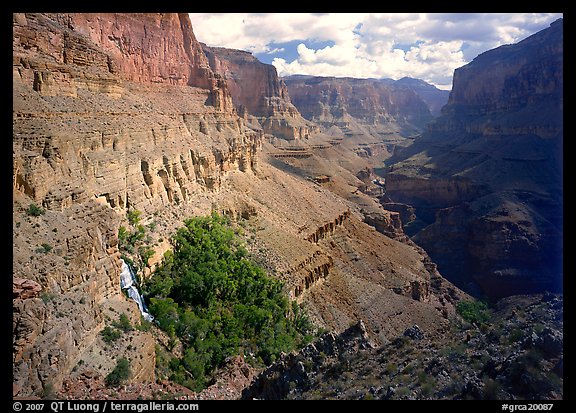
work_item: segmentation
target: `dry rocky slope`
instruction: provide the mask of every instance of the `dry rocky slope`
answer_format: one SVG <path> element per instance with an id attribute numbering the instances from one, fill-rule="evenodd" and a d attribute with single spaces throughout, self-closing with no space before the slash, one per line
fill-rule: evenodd
<path id="1" fill-rule="evenodd" d="M 217 211 L 244 225 L 248 248 L 269 273 L 285 281 L 288 295 L 304 304 L 314 322 L 338 333 L 361 318 L 374 342 L 385 343 L 415 323 L 430 332 L 444 329 L 454 313 L 454 302 L 466 295 L 442 278 L 425 252 L 406 240 L 398 224 L 398 213 L 387 213 L 364 193 L 342 198 L 337 192 L 354 186 L 343 183 L 332 190 L 277 165 L 269 139 L 253 120 L 238 114 L 229 80 L 215 72 L 193 32 L 188 14 L 87 14 L 15 13 L 13 19 L 13 393 L 17 397 L 32 397 L 62 389 L 75 395 L 70 385 L 91 377 L 103 377 L 113 369 L 118 357 L 129 358 L 132 369 L 131 384 L 155 382 L 155 347 L 163 342 L 155 328 L 150 331 L 133 330 L 112 344 L 105 344 L 99 332 L 125 312 L 135 326 L 141 318 L 134 302 L 126 298 L 120 290 L 121 261 L 118 246 L 118 228 L 126 223 L 127 210 L 139 209 L 156 252 L 150 262 L 156 262 L 170 245 L 165 241 L 186 217 Z M 32 202 L 46 211 L 42 214 L 30 209 Z M 336 145 L 326 143 L 315 151 L 330 150 Z M 162 385 L 154 390 L 157 397 L 170 385 Z M 362 181 L 348 172 L 346 178 L 362 185 Z M 369 208 L 380 213 L 366 219 Z"/>
<path id="2" fill-rule="evenodd" d="M 418 218 L 407 231 L 419 245 L 423 246 L 439 266 L 443 274 L 463 288 L 492 297 L 549 290 L 560 291 L 562 281 L 562 221 L 563 69 L 563 22 L 560 18 L 548 28 L 516 44 L 503 46 L 480 55 L 467 65 L 455 70 L 453 87 L 448 104 L 442 110 L 442 116 L 430 124 L 427 131 L 416 138 L 413 145 L 397 153 L 387 161 L 386 192 L 383 202 L 393 201 L 413 205 Z"/>
<path id="3" fill-rule="evenodd" d="M 507 297 L 499 301 L 488 321 L 479 328 L 470 324 L 455 322 L 443 331 L 429 332 L 417 325 L 412 326 L 399 335 L 389 344 L 378 346 L 373 343 L 362 322 L 357 323 L 339 335 L 327 333 L 297 353 L 288 354 L 261 373 L 241 394 L 244 399 L 333 400 L 460 400 L 465 399 L 486 400 L 490 399 L 511 400 L 557 400 L 563 398 L 563 303 L 561 295 L 543 294 L 539 295 Z"/>

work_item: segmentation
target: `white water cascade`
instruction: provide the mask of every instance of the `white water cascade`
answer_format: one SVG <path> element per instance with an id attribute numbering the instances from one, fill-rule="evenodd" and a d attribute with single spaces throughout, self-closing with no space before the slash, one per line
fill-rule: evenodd
<path id="1" fill-rule="evenodd" d="M 122 261 L 122 270 L 120 276 L 120 283 L 121 289 L 126 290 L 128 294 L 138 305 L 140 311 L 142 315 L 146 320 L 150 322 L 154 320 L 153 316 L 149 313 L 147 308 L 136 286 L 136 280 L 131 268 L 124 260 L 120 260 Z"/>

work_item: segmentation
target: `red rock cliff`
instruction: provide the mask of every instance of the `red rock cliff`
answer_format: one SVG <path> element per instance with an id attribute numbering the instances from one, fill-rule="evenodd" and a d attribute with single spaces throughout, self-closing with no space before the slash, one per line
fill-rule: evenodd
<path id="1" fill-rule="evenodd" d="M 130 207 L 150 216 L 155 212 L 172 208 L 187 208 L 203 195 L 217 193 L 230 172 L 252 174 L 256 168 L 256 157 L 262 134 L 248 128 L 235 113 L 226 85 L 210 68 L 185 14 L 58 14 L 28 13 L 13 15 L 13 255 L 14 292 L 13 299 L 13 379 L 15 396 L 37 395 L 51 387 L 57 390 L 65 378 L 80 362 L 99 360 L 89 367 L 105 375 L 113 369 L 117 354 L 110 354 L 114 349 L 100 347 L 103 343 L 99 333 L 107 323 L 105 315 L 116 317 L 124 311 L 137 323 L 141 317 L 136 306 L 123 297 L 119 282 L 121 266 L 117 235 L 120 221 Z M 154 381 L 154 340 L 149 332 L 134 337 L 142 357 L 132 358 L 132 381 Z M 33 217 L 25 211 L 33 203 L 46 210 L 41 216 Z M 31 291 L 22 291 L 21 285 L 35 286 Z"/>
<path id="2" fill-rule="evenodd" d="M 307 138 L 313 126 L 302 117 L 296 107 L 292 104 L 285 84 L 278 76 L 274 66 L 262 63 L 249 52 L 218 47 L 212 47 L 202 44 L 203 49 L 214 72 L 220 75 L 225 79 L 234 101 L 241 113 L 246 109 L 250 115 L 257 117 L 265 132 L 289 140 Z"/>
<path id="3" fill-rule="evenodd" d="M 344 124 L 355 122 L 361 125 L 378 126 L 396 125 L 413 131 L 422 129 L 426 123 L 432 119 L 431 113 L 424 101 L 410 88 L 396 85 L 394 81 L 389 79 L 378 80 L 374 79 L 363 79 L 302 76 L 298 75 L 284 78 L 291 97 L 294 104 L 306 119 L 318 122 L 327 127 L 336 124 Z"/>
<path id="4" fill-rule="evenodd" d="M 104 53 L 99 56 L 99 64 L 126 80 L 142 83 L 158 83 L 195 86 L 213 91 L 213 104 L 224 110 L 231 110 L 230 98 L 221 79 L 212 72 L 202 49 L 194 34 L 188 13 L 70 13 L 68 14 L 45 14 L 52 20 L 71 30 L 63 34 L 63 41 L 54 42 L 53 56 L 63 63 L 94 65 L 94 56 L 98 54 L 89 43 L 99 47 Z"/>

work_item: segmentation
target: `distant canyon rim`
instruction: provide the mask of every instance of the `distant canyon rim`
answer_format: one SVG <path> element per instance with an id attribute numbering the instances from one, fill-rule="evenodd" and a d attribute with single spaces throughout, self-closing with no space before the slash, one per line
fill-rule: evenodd
<path id="1" fill-rule="evenodd" d="M 431 337 L 442 336 L 456 315 L 457 302 L 483 296 L 492 300 L 511 295 L 562 291 L 563 175 L 563 20 L 517 43 L 488 51 L 456 71 L 450 95 L 419 79 L 381 80 L 307 76 L 278 77 L 275 67 L 260 62 L 248 52 L 208 46 L 197 41 L 187 13 L 13 13 L 13 396 L 36 397 L 48 388 L 61 389 L 66 380 L 92 370 L 104 376 L 113 370 L 117 357 L 128 357 L 132 368 L 131 384 L 154 383 L 157 339 L 149 330 L 127 332 L 124 345 L 106 346 L 98 333 L 122 312 L 136 325 L 141 318 L 137 305 L 124 296 L 119 285 L 122 266 L 118 234 L 129 210 L 141 211 L 154 253 L 138 277 L 149 278 L 170 246 L 168 239 L 185 218 L 215 211 L 244 226 L 248 251 L 269 274 L 282 280 L 287 297 L 302 304 L 315 324 L 338 335 L 362 319 L 363 331 L 375 345 L 385 345 L 416 324 Z M 32 203 L 43 211 L 33 214 Z"/>

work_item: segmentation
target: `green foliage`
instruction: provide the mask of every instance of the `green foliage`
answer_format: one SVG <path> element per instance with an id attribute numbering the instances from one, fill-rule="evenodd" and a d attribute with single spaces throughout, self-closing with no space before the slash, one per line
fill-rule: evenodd
<path id="1" fill-rule="evenodd" d="M 33 203 L 31 203 L 26 211 L 26 213 L 27 215 L 36 216 L 36 217 L 44 214 L 45 212 L 46 211 L 42 208 Z"/>
<path id="2" fill-rule="evenodd" d="M 129 378 L 131 374 L 131 370 L 129 361 L 125 358 L 120 358 L 117 362 L 117 364 L 113 371 L 106 376 L 105 381 L 107 386 L 114 386 L 112 387 L 119 386 L 123 382 Z"/>
<path id="3" fill-rule="evenodd" d="M 511 344 L 521 340 L 524 336 L 524 332 L 519 328 L 515 327 L 517 328 L 513 328 L 510 333 L 508 339 L 509 344 Z"/>
<path id="4" fill-rule="evenodd" d="M 214 213 L 210 216 L 187 219 L 184 227 L 179 229 L 173 237 L 174 252 L 165 255 L 163 261 L 144 287 L 150 302 L 149 307 L 159 326 L 174 339 L 178 338 L 184 346 L 184 357 L 171 362 L 171 379 L 194 390 L 200 390 L 208 383 L 214 370 L 222 365 L 227 357 L 236 354 L 251 354 L 268 364 L 275 360 L 281 352 L 288 352 L 302 344 L 313 328 L 304 311 L 295 304 L 290 305 L 282 290 L 282 283 L 270 277 L 260 268 L 247 259 L 247 253 L 223 218 Z"/>
<path id="5" fill-rule="evenodd" d="M 132 330 L 133 330 L 133 328 L 128 317 L 124 312 L 120 316 L 118 321 L 113 323 L 113 325 L 124 332 L 128 332 Z"/>
<path id="6" fill-rule="evenodd" d="M 128 210 L 127 216 L 128 220 L 131 225 L 138 225 L 139 221 L 140 221 L 141 211 L 134 209 L 129 211 Z"/>
<path id="7" fill-rule="evenodd" d="M 140 322 L 140 324 L 135 326 L 135 329 L 139 331 L 149 331 L 152 325 L 151 322 L 141 317 Z"/>
<path id="8" fill-rule="evenodd" d="M 149 245 L 153 238 L 146 236 L 146 227 L 140 224 L 141 211 L 137 210 L 131 210 L 127 212 L 127 217 L 130 227 L 120 226 L 118 232 L 119 250 L 123 253 L 122 258 L 132 266 L 137 272 L 139 268 L 148 265 L 150 259 L 155 253 L 153 249 Z M 147 226 L 152 230 L 157 226 L 153 223 Z M 133 259 L 130 258 L 126 255 L 130 255 Z"/>
<path id="9" fill-rule="evenodd" d="M 109 326 L 106 326 L 100 333 L 103 339 L 106 343 L 110 343 L 116 340 L 121 336 L 121 332 L 120 331 Z"/>
<path id="10" fill-rule="evenodd" d="M 143 264 L 147 266 L 149 262 L 149 260 L 154 254 L 155 253 L 153 249 L 149 247 L 145 246 L 141 246 L 138 250 L 139 253 Z"/>
<path id="11" fill-rule="evenodd" d="M 490 319 L 491 313 L 488 308 L 486 303 L 479 301 L 468 301 L 464 300 L 459 302 L 458 303 L 456 309 L 458 314 L 461 316 L 467 321 L 471 323 L 481 324 L 486 322 Z"/>
<path id="12" fill-rule="evenodd" d="M 390 375 L 394 374 L 398 371 L 398 367 L 396 363 L 391 362 L 386 365 L 385 370 L 386 375 Z"/>
<path id="13" fill-rule="evenodd" d="M 49 292 L 42 292 L 41 294 L 40 292 L 40 297 L 44 303 L 47 303 L 54 300 L 56 298 L 56 294 Z"/>
<path id="14" fill-rule="evenodd" d="M 157 225 L 156 221 L 153 221 L 151 222 L 147 225 L 150 230 L 150 231 L 154 231 L 156 229 Z"/>
<path id="15" fill-rule="evenodd" d="M 46 253 L 50 252 L 53 248 L 51 245 L 44 243 L 40 247 L 35 250 L 36 253 Z"/>
<path id="16" fill-rule="evenodd" d="M 118 236 L 119 242 L 120 244 L 124 244 L 128 238 L 129 234 L 128 230 L 124 226 L 120 226 L 119 229 Z"/>

